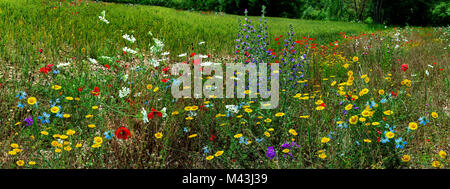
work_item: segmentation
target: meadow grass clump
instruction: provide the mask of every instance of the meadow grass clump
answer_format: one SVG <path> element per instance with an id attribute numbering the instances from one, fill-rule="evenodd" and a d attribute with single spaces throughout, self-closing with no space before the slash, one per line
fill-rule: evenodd
<path id="1" fill-rule="evenodd" d="M 0 3 L 1 30 L 0 109 L 1 163 L 1 168 L 363 168 L 447 168 L 448 137 L 448 44 L 448 28 L 396 28 L 373 31 L 363 25 L 334 22 L 301 21 L 292 19 L 205 15 L 157 7 L 97 3 L 90 1 L 57 3 L 53 1 L 19 1 L 5 0 Z M 250 62 L 280 64 L 280 105 L 275 109 L 260 109 L 260 99 L 238 98 L 223 99 L 212 97 L 197 99 L 186 98 L 174 99 L 169 88 L 180 76 L 170 74 L 174 63 L 183 62 L 192 68 L 199 56 L 206 62 L 216 62 L 222 65 L 235 62 L 246 63 Z M 204 82 L 215 76 L 204 76 Z"/>

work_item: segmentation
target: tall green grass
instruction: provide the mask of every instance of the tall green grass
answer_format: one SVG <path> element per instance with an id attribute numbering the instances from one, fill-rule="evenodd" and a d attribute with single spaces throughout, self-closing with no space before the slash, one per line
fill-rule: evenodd
<path id="1" fill-rule="evenodd" d="M 121 35 L 133 33 L 137 40 L 135 47 L 144 50 L 148 50 L 148 45 L 151 39 L 147 34 L 150 30 L 158 38 L 163 40 L 166 46 L 175 58 L 178 53 L 192 52 L 193 49 L 218 56 L 233 54 L 238 24 L 238 20 L 244 17 L 233 15 L 227 15 L 203 14 L 198 12 L 180 11 L 174 9 L 152 6 L 114 4 L 106 3 L 84 2 L 75 6 L 70 6 L 66 3 L 61 4 L 50 1 L 34 0 L 26 0 L 20 1 L 6 0 L 0 2 L 1 13 L 0 18 L 1 33 L 1 42 L 0 53 L 2 58 L 9 61 L 32 62 L 36 59 L 32 56 L 38 49 L 44 49 L 44 54 L 48 57 L 57 57 L 62 53 L 76 57 L 85 56 L 95 57 L 101 55 L 111 55 L 121 51 L 121 44 L 125 41 L 119 40 Z M 284 35 L 289 28 L 289 24 L 293 25 L 296 37 L 309 37 L 314 36 L 318 42 L 325 41 L 335 41 L 338 32 L 354 33 L 366 31 L 372 29 L 367 25 L 352 23 L 324 21 L 317 21 L 277 18 L 267 18 L 270 25 L 268 33 L 272 36 Z M 108 25 L 102 24 L 98 17 L 102 10 L 106 10 L 106 18 L 112 23 Z M 198 42 L 206 41 L 205 46 L 199 47 Z M 86 48 L 86 54 L 81 53 L 82 48 Z M 256 21 L 258 17 L 249 17 Z M 112 34 L 111 31 L 123 31 Z"/>

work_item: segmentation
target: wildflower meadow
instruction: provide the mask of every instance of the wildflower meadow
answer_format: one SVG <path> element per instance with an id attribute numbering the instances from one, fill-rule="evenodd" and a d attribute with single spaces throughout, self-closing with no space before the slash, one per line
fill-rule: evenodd
<path id="1" fill-rule="evenodd" d="M 216 12 L 202 12 L 143 5 L 121 4 L 83 0 L 0 0 L 0 167 L 6 169 L 237 169 L 449 169 L 449 98 L 450 82 L 449 77 L 450 27 L 430 27 L 370 25 L 356 22 L 320 21 L 270 17 L 266 16 L 266 7 L 261 7 L 261 16 L 233 15 Z M 258 65 L 258 76 L 265 74 L 268 88 L 250 90 L 247 71 L 226 73 L 226 67 L 237 63 L 245 65 Z M 181 72 L 175 73 L 173 69 L 175 64 L 185 65 L 189 69 L 200 76 L 180 85 Z M 262 94 L 272 89 L 271 81 L 278 84 L 278 99 L 276 105 Z M 232 84 L 244 83 L 244 90 L 232 91 L 233 97 L 225 96 L 225 81 Z M 171 91 L 174 85 L 181 90 L 187 90 L 191 96 L 174 97 Z M 204 71 L 210 65 L 216 65 L 224 71 Z M 202 87 L 203 94 L 193 91 L 196 86 Z M 216 92 L 223 87 L 223 92 L 211 94 L 203 91 L 208 90 Z M 261 68 L 262 63 L 267 64 L 267 70 Z"/>

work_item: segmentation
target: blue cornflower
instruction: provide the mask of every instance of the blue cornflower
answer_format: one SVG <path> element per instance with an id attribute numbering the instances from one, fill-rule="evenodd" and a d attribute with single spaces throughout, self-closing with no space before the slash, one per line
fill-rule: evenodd
<path id="1" fill-rule="evenodd" d="M 63 118 L 63 114 L 65 114 L 63 112 L 59 111 L 55 116 L 59 118 Z"/>
<path id="2" fill-rule="evenodd" d="M 367 107 L 368 105 L 370 109 L 371 108 L 375 107 L 376 103 L 373 101 L 368 101 L 366 104 Z"/>
<path id="3" fill-rule="evenodd" d="M 17 107 L 22 108 L 24 107 L 22 103 L 18 102 L 18 103 Z"/>
<path id="4" fill-rule="evenodd" d="M 257 138 L 256 141 L 258 143 L 262 143 L 260 142 L 264 141 L 264 138 Z"/>
<path id="5" fill-rule="evenodd" d="M 396 144 L 396 148 L 398 148 L 403 149 L 404 145 L 408 144 L 407 143 L 406 141 L 403 141 L 401 137 L 395 140 Z"/>
<path id="6" fill-rule="evenodd" d="M 50 123 L 49 116 L 50 118 L 50 114 L 48 114 L 45 112 L 44 111 L 43 116 L 39 116 L 38 119 L 42 121 L 41 122 L 42 124 L 47 123 L 49 124 Z"/>
<path id="7" fill-rule="evenodd" d="M 60 103 L 60 99 L 58 98 L 56 99 L 54 100 L 56 101 L 50 100 L 51 107 L 55 106 Z M 60 108 L 60 107 L 59 106 L 59 108 Z"/>
<path id="8" fill-rule="evenodd" d="M 328 135 L 328 139 L 329 137 L 332 141 L 333 139 L 332 135 L 335 133 L 330 131 Z"/>
<path id="9" fill-rule="evenodd" d="M 339 124 L 338 127 L 341 128 L 347 128 L 347 123 L 344 122 L 344 123 Z"/>
<path id="10" fill-rule="evenodd" d="M 107 131 L 102 134 L 104 134 L 104 138 L 110 140 L 111 140 L 111 139 L 113 135 L 114 134 L 110 131 Z"/>
<path id="11" fill-rule="evenodd" d="M 207 146 L 205 146 L 201 149 L 203 149 L 203 153 L 210 153 L 210 152 Z"/>
<path id="12" fill-rule="evenodd" d="M 420 124 L 425 125 L 430 121 L 428 119 L 424 117 L 420 117 L 419 120 Z"/>
<path id="13" fill-rule="evenodd" d="M 19 98 L 19 100 L 25 99 L 27 95 L 27 93 L 22 91 L 21 91 L 15 96 Z"/>
<path id="14" fill-rule="evenodd" d="M 240 139 L 239 143 L 242 144 L 242 143 L 247 144 L 248 144 L 248 140 L 245 138 L 241 136 Z"/>

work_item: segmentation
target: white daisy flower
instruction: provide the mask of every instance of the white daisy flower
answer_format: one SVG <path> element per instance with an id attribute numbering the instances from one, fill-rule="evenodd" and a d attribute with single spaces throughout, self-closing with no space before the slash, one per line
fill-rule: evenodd
<path id="1" fill-rule="evenodd" d="M 125 52 L 133 54 L 136 54 L 138 52 L 134 50 L 127 47 L 124 47 L 122 50 Z"/>
<path id="2" fill-rule="evenodd" d="M 92 58 L 88 58 L 89 61 L 93 64 L 97 64 L 97 60 L 96 60 Z"/>
<path id="3" fill-rule="evenodd" d="M 148 123 L 149 121 L 147 115 L 147 111 L 143 108 L 142 107 L 141 113 L 143 116 L 143 121 L 144 123 Z"/>
<path id="4" fill-rule="evenodd" d="M 125 40 L 132 42 L 130 43 L 134 43 L 136 40 L 133 35 L 129 36 L 131 35 L 125 34 L 122 36 Z"/>
<path id="5" fill-rule="evenodd" d="M 68 66 L 70 65 L 70 62 L 65 62 L 67 63 L 59 63 L 56 67 L 58 68 Z"/>
<path id="6" fill-rule="evenodd" d="M 122 98 L 128 96 L 129 92 L 130 94 L 130 89 L 125 87 L 122 87 L 122 90 L 119 91 L 119 97 Z"/>

